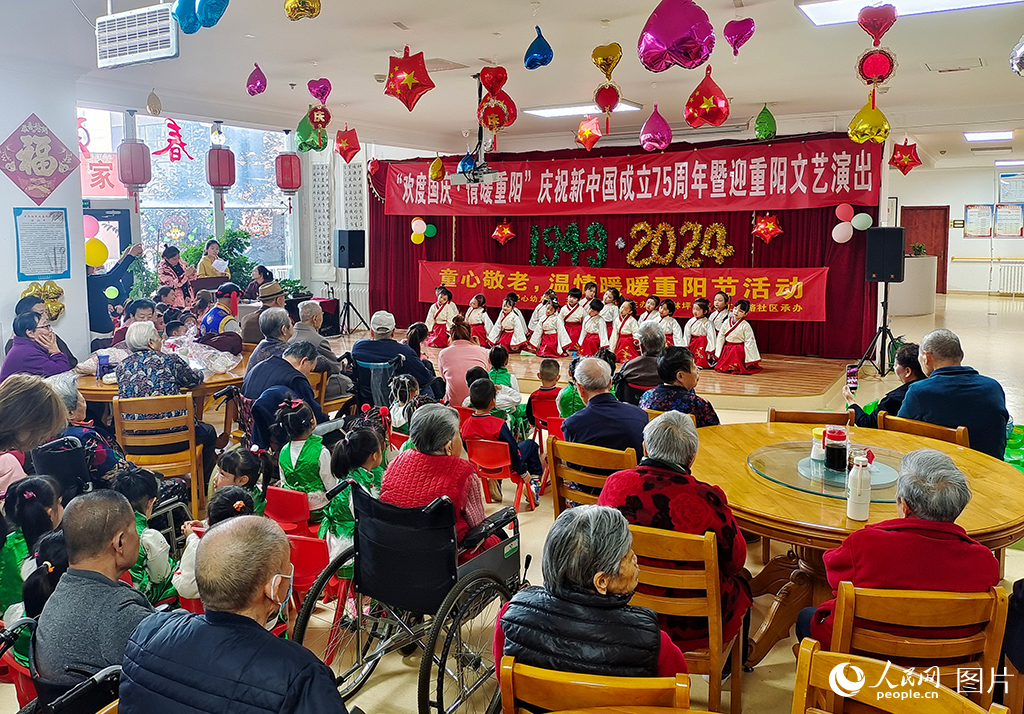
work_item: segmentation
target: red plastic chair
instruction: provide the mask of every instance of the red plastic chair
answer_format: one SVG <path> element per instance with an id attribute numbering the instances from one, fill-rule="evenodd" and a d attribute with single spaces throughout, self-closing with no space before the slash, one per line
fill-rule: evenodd
<path id="1" fill-rule="evenodd" d="M 203 605 L 201 599 L 192 599 L 179 596 L 180 607 L 188 612 L 196 614 L 204 614 L 205 610 Z"/>
<path id="2" fill-rule="evenodd" d="M 319 538 L 287 534 L 291 547 L 290 561 L 294 567 L 293 584 L 293 590 L 294 604 L 296 608 L 301 604 L 306 594 L 313 585 L 320 574 L 328 565 L 330 560 L 327 542 Z"/>
<path id="3" fill-rule="evenodd" d="M 558 405 L 556 400 L 536 400 L 531 407 L 535 422 L 534 432 L 533 437 L 537 442 L 540 451 L 544 453 L 546 440 L 543 433 L 548 427 L 548 422 L 552 419 L 559 419 Z"/>
<path id="4" fill-rule="evenodd" d="M 317 535 L 308 524 L 310 512 L 306 493 L 269 485 L 267 489 L 265 515 L 278 523 L 286 533 L 302 536 Z"/>
<path id="5" fill-rule="evenodd" d="M 564 418 L 558 417 L 549 417 L 546 424 L 549 438 L 553 437 L 557 440 L 561 441 L 565 441 L 562 429 Z M 547 459 L 544 459 L 544 468 L 539 489 L 539 494 L 543 495 L 549 483 L 549 464 Z"/>
<path id="6" fill-rule="evenodd" d="M 389 439 L 391 446 L 395 449 L 400 451 L 410 436 L 396 431 L 392 431 Z"/>
<path id="7" fill-rule="evenodd" d="M 531 488 L 526 487 L 525 483 L 521 477 L 512 471 L 509 445 L 504 442 L 480 439 L 470 439 L 467 443 L 469 461 L 475 465 L 477 472 L 482 478 L 495 480 L 510 479 L 517 485 L 514 508 L 518 512 L 524 490 L 526 491 L 528 503 L 531 511 L 536 508 L 535 498 Z M 484 495 L 490 504 L 489 489 L 484 488 Z"/>
<path id="8" fill-rule="evenodd" d="M 5 665 L 14 684 L 19 707 L 24 707 L 38 697 L 29 669 L 18 663 L 14 656 L 13 650 L 8 650 L 0 659 L 0 664 Z"/>
<path id="9" fill-rule="evenodd" d="M 460 433 L 465 424 L 474 413 L 474 409 L 470 407 L 467 407 L 452 405 L 459 413 L 460 425 Z"/>

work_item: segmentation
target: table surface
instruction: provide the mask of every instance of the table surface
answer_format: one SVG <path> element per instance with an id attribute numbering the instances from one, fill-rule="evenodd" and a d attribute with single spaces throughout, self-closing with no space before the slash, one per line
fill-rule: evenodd
<path id="1" fill-rule="evenodd" d="M 550 714 L 698 714 L 698 710 L 686 709 L 681 709 L 669 707 L 643 706 L 619 705 L 617 706 L 599 707 L 568 710 L 560 710 Z M 701 710 L 700 714 L 708 714 Z"/>
<path id="2" fill-rule="evenodd" d="M 245 363 L 241 363 L 228 373 L 214 375 L 206 378 L 204 382 L 190 391 L 197 396 L 201 395 L 212 394 L 227 386 L 234 385 L 241 385 L 245 375 Z M 88 401 L 101 402 L 111 402 L 118 394 L 118 386 L 114 384 L 107 384 L 100 382 L 93 375 L 79 376 L 78 387 Z"/>
<path id="3" fill-rule="evenodd" d="M 700 446 L 692 471 L 697 478 L 721 487 L 737 520 L 746 530 L 787 543 L 823 549 L 836 547 L 852 532 L 867 525 L 897 517 L 896 508 L 892 503 L 871 503 L 868 522 L 847 521 L 845 500 L 800 491 L 771 481 L 755 473 L 747 463 L 748 455 L 757 448 L 782 442 L 809 440 L 814 424 L 758 423 L 704 427 L 699 430 Z M 922 448 L 933 448 L 948 454 L 967 476 L 973 497 L 957 521 L 971 536 L 993 549 L 1004 547 L 1024 537 L 1024 475 L 1008 464 L 980 452 L 928 438 L 894 432 L 852 427 L 850 431 L 852 443 L 905 453 Z"/>

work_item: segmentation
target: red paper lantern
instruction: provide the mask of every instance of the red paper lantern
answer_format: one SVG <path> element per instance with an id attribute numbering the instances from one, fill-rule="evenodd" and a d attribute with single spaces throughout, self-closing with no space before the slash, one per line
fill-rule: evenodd
<path id="1" fill-rule="evenodd" d="M 595 90 L 594 97 L 595 103 L 601 112 L 605 114 L 606 124 L 605 134 L 609 133 L 610 129 L 610 115 L 617 106 L 621 98 L 621 91 L 617 84 L 612 82 L 608 82 L 601 85 Z"/>
<path id="2" fill-rule="evenodd" d="M 286 152 L 279 155 L 275 161 L 276 177 L 277 185 L 282 192 L 289 196 L 295 195 L 301 187 L 302 183 L 301 176 L 301 164 L 299 156 L 295 153 L 291 152 Z"/>
<path id="3" fill-rule="evenodd" d="M 136 141 L 124 141 L 118 148 L 117 152 L 118 158 L 118 177 L 122 184 L 131 192 L 138 193 L 152 180 L 152 169 L 150 153 L 148 148 L 144 143 Z"/>
<path id="4" fill-rule="evenodd" d="M 224 193 L 235 184 L 235 157 L 232 151 L 225 146 L 212 146 L 207 155 L 207 181 L 216 193 Z"/>

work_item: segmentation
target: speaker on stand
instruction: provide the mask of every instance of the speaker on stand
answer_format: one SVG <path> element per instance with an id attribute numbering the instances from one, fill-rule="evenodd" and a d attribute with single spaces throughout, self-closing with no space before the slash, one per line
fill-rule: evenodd
<path id="1" fill-rule="evenodd" d="M 361 324 L 369 329 L 368 323 L 351 302 L 350 282 L 349 269 L 354 268 L 360 268 L 365 267 L 365 232 L 361 230 L 336 230 L 335 268 L 345 268 L 345 300 L 339 311 L 339 327 L 341 334 L 350 334 Z M 358 318 L 358 322 L 353 322 L 353 315 Z"/>
<path id="2" fill-rule="evenodd" d="M 889 327 L 888 308 L 890 282 L 903 283 L 904 277 L 905 249 L 904 251 L 905 232 L 903 227 L 875 227 L 867 230 L 866 275 L 867 282 L 883 283 L 882 321 L 864 354 L 858 364 L 858 370 L 866 362 L 870 362 L 876 366 L 879 376 L 883 377 L 892 369 L 892 365 L 887 365 L 886 339 L 895 344 L 896 340 Z M 877 363 L 870 357 L 879 341 L 879 359 Z"/>

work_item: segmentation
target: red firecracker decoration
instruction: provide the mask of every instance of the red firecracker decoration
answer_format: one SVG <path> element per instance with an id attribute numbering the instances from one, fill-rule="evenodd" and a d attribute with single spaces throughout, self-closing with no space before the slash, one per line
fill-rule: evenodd
<path id="1" fill-rule="evenodd" d="M 360 146 L 355 129 L 349 129 L 346 122 L 344 131 L 339 130 L 336 135 L 335 150 L 348 164 L 353 159 L 360 150 Z"/>
<path id="2" fill-rule="evenodd" d="M 767 214 L 757 218 L 752 233 L 762 239 L 766 244 L 770 243 L 771 239 L 782 233 L 783 231 L 776 216 Z"/>
<path id="3" fill-rule="evenodd" d="M 435 87 L 426 70 L 423 52 L 410 56 L 409 47 L 405 45 L 404 57 L 390 57 L 388 78 L 385 84 L 384 94 L 398 98 L 407 108 L 411 112 L 422 95 Z"/>
<path id="4" fill-rule="evenodd" d="M 588 117 L 580 123 L 576 136 L 576 142 L 585 147 L 589 152 L 601 137 L 600 124 L 598 119 Z"/>
<path id="5" fill-rule="evenodd" d="M 893 154 L 888 163 L 902 172 L 903 176 L 907 174 L 914 168 L 922 164 L 917 152 L 916 144 L 910 144 L 908 139 L 901 144 L 895 144 L 893 147 Z"/>
<path id="6" fill-rule="evenodd" d="M 706 76 L 698 85 L 688 99 L 684 111 L 684 117 L 688 125 L 694 128 L 707 124 L 714 126 L 720 126 L 729 118 L 730 108 L 728 100 L 721 88 L 715 83 L 711 76 L 712 68 L 709 64 L 706 70 Z"/>
<path id="7" fill-rule="evenodd" d="M 492 235 L 492 237 L 503 246 L 516 235 L 513 230 L 507 218 L 504 221 L 498 224 Z"/>
<path id="8" fill-rule="evenodd" d="M 319 130 L 325 129 L 331 122 L 332 118 L 331 114 L 327 107 L 322 105 L 317 105 L 310 108 L 307 115 L 307 119 L 314 129 Z"/>

